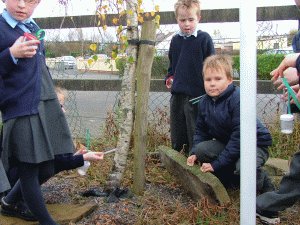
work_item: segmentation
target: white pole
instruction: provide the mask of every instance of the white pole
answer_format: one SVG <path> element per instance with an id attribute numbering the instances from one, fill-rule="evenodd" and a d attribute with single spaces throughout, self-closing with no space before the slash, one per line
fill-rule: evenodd
<path id="1" fill-rule="evenodd" d="M 256 225 L 256 92 L 256 46 L 256 1 L 246 1 L 240 0 L 240 39 L 241 43 L 240 52 L 240 77 L 241 97 L 240 101 L 241 139 L 241 181 L 240 204 L 240 225 Z"/>

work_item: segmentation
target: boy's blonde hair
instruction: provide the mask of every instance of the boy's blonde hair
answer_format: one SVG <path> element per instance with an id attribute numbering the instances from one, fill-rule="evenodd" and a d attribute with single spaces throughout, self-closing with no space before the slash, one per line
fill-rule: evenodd
<path id="1" fill-rule="evenodd" d="M 178 9 L 182 7 L 188 9 L 195 7 L 197 8 L 197 12 L 196 12 L 199 17 L 201 16 L 200 1 L 198 0 L 179 0 L 175 3 L 174 7 L 175 11 L 175 16 L 177 19 L 178 15 Z"/>
<path id="2" fill-rule="evenodd" d="M 203 77 L 205 77 L 205 72 L 209 69 L 217 71 L 224 71 L 228 79 L 233 79 L 233 66 L 232 68 L 233 63 L 232 58 L 228 55 L 211 55 L 205 59 L 203 66 Z"/>

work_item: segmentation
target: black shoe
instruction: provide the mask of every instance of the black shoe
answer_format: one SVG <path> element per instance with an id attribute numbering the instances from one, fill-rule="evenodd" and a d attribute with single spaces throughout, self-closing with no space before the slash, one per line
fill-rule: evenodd
<path id="1" fill-rule="evenodd" d="M 37 221 L 36 217 L 35 217 L 29 209 L 21 202 L 14 204 L 9 204 L 5 202 L 4 197 L 2 197 L 1 200 L 1 214 L 6 216 L 15 217 L 21 218 L 21 219 L 29 221 Z"/>
<path id="2" fill-rule="evenodd" d="M 263 224 L 279 224 L 280 222 L 280 220 L 278 212 L 267 211 L 256 209 L 256 215 L 260 220 Z"/>

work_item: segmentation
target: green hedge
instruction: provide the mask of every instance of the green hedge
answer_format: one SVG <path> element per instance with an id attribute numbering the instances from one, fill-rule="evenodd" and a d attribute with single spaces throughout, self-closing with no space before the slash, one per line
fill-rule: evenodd
<path id="1" fill-rule="evenodd" d="M 281 54 L 274 55 L 260 54 L 258 55 L 257 56 L 257 74 L 259 80 L 269 80 L 270 78 L 270 72 L 278 66 L 284 57 L 284 55 L 279 55 Z M 152 73 L 151 77 L 154 79 L 160 79 L 164 78 L 167 73 L 168 65 L 169 67 L 169 61 L 167 56 L 155 56 L 154 59 L 152 69 Z M 124 73 L 124 65 L 125 67 L 126 58 L 118 58 L 116 61 L 116 67 L 119 71 L 119 74 L 122 76 Z M 240 57 L 238 56 L 232 56 L 234 64 L 233 66 L 235 70 L 239 73 L 240 71 Z"/>
<path id="2" fill-rule="evenodd" d="M 260 54 L 258 55 L 257 56 L 257 78 L 260 80 L 268 80 L 272 77 L 270 77 L 270 72 L 276 68 L 284 58 L 284 55 L 278 54 L 274 55 Z M 239 74 L 240 72 L 240 56 L 233 56 L 234 68 Z"/>
<path id="3" fill-rule="evenodd" d="M 269 80 L 270 78 L 270 72 L 276 68 L 277 68 L 279 64 L 280 64 L 284 57 L 284 55 L 276 54 L 278 55 L 267 55 L 263 54 L 257 56 L 257 61 L 258 75 L 259 79 L 264 80 Z"/>

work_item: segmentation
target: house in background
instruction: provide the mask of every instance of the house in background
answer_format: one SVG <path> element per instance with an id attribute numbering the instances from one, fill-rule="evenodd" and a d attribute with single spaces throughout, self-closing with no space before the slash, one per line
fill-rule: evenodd
<path id="1" fill-rule="evenodd" d="M 257 49 L 260 50 L 265 50 L 265 51 L 273 49 L 286 49 L 288 50 L 293 49 L 288 45 L 289 33 L 285 35 L 281 35 L 259 36 L 257 38 Z M 213 39 L 215 49 L 217 54 L 239 54 L 240 48 L 240 38 L 216 38 L 212 37 Z M 173 36 L 177 33 L 173 31 L 170 32 L 157 34 L 156 41 L 156 55 L 163 56 L 167 56 L 169 48 L 170 43 Z"/>

